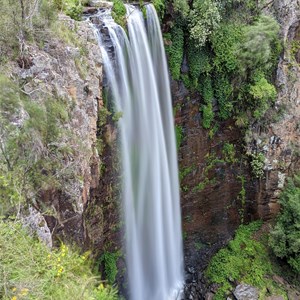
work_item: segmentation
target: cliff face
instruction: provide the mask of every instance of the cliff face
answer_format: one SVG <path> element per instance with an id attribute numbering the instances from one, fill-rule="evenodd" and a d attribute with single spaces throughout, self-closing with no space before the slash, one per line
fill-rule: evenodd
<path id="1" fill-rule="evenodd" d="M 61 14 L 55 28 L 45 34 L 44 41 L 40 44 L 30 43 L 26 44 L 23 61 L 10 64 L 7 74 L 13 77 L 32 103 L 45 108 L 47 101 L 62 102 L 68 119 L 56 129 L 61 132 L 54 145 L 58 151 L 52 154 L 51 161 L 55 159 L 61 161 L 54 173 L 59 184 L 42 184 L 31 200 L 30 208 L 22 212 L 23 223 L 30 227 L 50 246 L 60 240 L 78 245 L 82 249 L 91 250 L 96 256 L 104 252 L 115 252 L 120 248 L 121 240 L 119 233 L 121 228 L 119 202 L 119 168 L 116 126 L 112 114 L 108 109 L 111 103 L 104 103 L 102 96 L 103 74 L 101 52 L 92 27 L 88 21 L 77 22 Z M 46 159 L 48 154 L 43 154 L 41 159 Z M 41 142 L 38 136 L 36 144 Z M 46 148 L 52 145 L 42 145 Z"/>
<path id="2" fill-rule="evenodd" d="M 257 151 L 263 153 L 265 157 L 265 164 L 264 168 L 266 176 L 259 184 L 259 188 L 255 197 L 258 203 L 258 213 L 261 218 L 266 219 L 270 219 L 275 216 L 279 210 L 278 197 L 283 186 L 286 178 L 299 170 L 299 151 L 300 141 L 299 137 L 300 97 L 300 68 L 299 61 L 300 17 L 300 1 L 291 0 L 289 1 L 274 1 L 266 10 L 277 18 L 281 26 L 281 35 L 283 39 L 284 50 L 279 62 L 276 77 L 276 83 L 278 94 L 275 109 L 280 112 L 277 120 L 273 120 L 270 125 L 263 128 L 252 127 L 251 141 L 248 146 L 248 151 Z"/>
<path id="3" fill-rule="evenodd" d="M 182 141 L 179 151 L 179 165 L 181 181 L 181 202 L 184 244 L 184 253 L 187 276 L 186 299 L 200 299 L 205 293 L 205 284 L 202 280 L 203 271 L 207 266 L 212 255 L 229 241 L 233 235 L 236 228 L 243 222 L 247 222 L 259 218 L 255 196 L 258 188 L 258 181 L 253 178 L 243 147 L 243 136 L 232 120 L 221 123 L 217 132 L 212 135 L 202 127 L 201 116 L 199 109 L 199 94 L 190 94 L 180 83 L 172 82 L 172 89 L 174 104 L 176 108 L 175 123 L 183 128 Z M 232 145 L 230 153 L 226 150 L 226 145 Z"/>
<path id="4" fill-rule="evenodd" d="M 101 88 L 102 76 L 102 61 L 97 42 L 92 29 L 87 22 L 76 22 L 65 16 L 60 16 L 57 33 L 48 34 L 43 46 L 28 45 L 26 51 L 30 64 L 26 67 L 20 64 L 12 66 L 12 72 L 22 83 L 24 92 L 33 102 L 44 105 L 48 99 L 54 95 L 56 99 L 63 99 L 69 118 L 68 123 L 64 125 L 70 134 L 64 136 L 58 147 L 63 147 L 67 145 L 71 149 L 69 154 L 64 157 L 64 168 L 72 174 L 67 174 L 60 169 L 62 184 L 58 189 L 54 187 L 41 190 L 36 204 L 37 208 L 42 211 L 53 236 L 73 241 L 80 245 L 84 244 L 86 237 L 84 225 L 85 221 L 83 217 L 84 210 L 90 197 L 90 190 L 98 184 L 99 178 L 100 160 L 97 149 L 97 129 L 98 111 L 102 104 L 102 92 Z"/>
<path id="5" fill-rule="evenodd" d="M 201 125 L 201 114 L 199 110 L 200 95 L 187 92 L 182 83 L 172 82 L 172 91 L 176 116 L 176 124 L 182 127 L 182 141 L 179 151 L 179 161 L 181 176 L 181 194 L 185 255 L 189 281 L 198 277 L 197 270 L 202 269 L 206 266 L 211 255 L 232 237 L 234 231 L 240 223 L 249 221 L 259 218 L 266 220 L 273 219 L 280 209 L 278 201 L 279 195 L 284 185 L 285 178 L 299 170 L 299 125 L 300 101 L 299 62 L 300 50 L 299 46 L 300 30 L 299 22 L 300 4 L 297 0 L 283 1 L 270 1 L 264 9 L 266 14 L 272 14 L 280 24 L 284 47 L 278 66 L 275 78 L 278 95 L 275 107 L 268 112 L 264 125 L 253 124 L 247 131 L 246 137 L 235 125 L 233 121 L 221 122 L 216 130 L 204 130 Z M 248 158 L 251 153 L 261 153 L 265 156 L 264 167 L 264 176 L 260 179 L 256 179 L 251 170 Z M 234 145 L 234 156 L 226 151 L 226 144 Z M 202 285 L 198 284 L 197 289 Z"/>

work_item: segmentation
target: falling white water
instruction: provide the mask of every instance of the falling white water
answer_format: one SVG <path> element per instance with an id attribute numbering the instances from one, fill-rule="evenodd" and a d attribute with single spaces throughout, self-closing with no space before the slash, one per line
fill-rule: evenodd
<path id="1" fill-rule="evenodd" d="M 123 178 L 123 191 L 124 213 L 126 228 L 126 254 L 130 288 L 130 300 L 169 300 L 178 299 L 183 283 L 183 258 L 177 159 L 169 79 L 162 38 L 159 23 L 155 10 L 152 5 L 146 5 L 147 18 L 145 20 L 140 10 L 132 6 L 127 6 L 127 14 L 128 38 L 124 30 L 118 25 L 106 14 L 98 14 L 108 31 L 110 42 L 104 41 L 103 36 L 99 34 L 100 47 L 102 52 L 105 70 L 116 111 L 122 111 L 122 116 L 119 122 L 122 150 Z"/>

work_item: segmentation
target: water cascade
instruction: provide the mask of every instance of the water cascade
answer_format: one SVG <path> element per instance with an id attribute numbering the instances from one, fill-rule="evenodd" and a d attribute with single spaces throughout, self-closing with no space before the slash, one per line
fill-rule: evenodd
<path id="1" fill-rule="evenodd" d="M 142 12 L 136 7 L 127 5 L 127 15 L 128 37 L 123 29 L 112 20 L 109 12 L 99 12 L 98 16 L 106 31 L 110 42 L 105 41 L 102 34 L 98 32 L 100 46 L 104 63 L 105 73 L 108 80 L 110 93 L 117 112 L 122 112 L 122 116 L 119 120 L 119 127 L 122 151 L 123 177 L 123 201 L 126 235 L 126 255 L 130 289 L 130 300 L 168 300 L 178 299 L 183 282 L 183 259 L 177 159 L 172 107 L 167 65 L 159 22 L 154 7 L 150 4 L 145 6 L 147 16 L 144 18 Z"/>

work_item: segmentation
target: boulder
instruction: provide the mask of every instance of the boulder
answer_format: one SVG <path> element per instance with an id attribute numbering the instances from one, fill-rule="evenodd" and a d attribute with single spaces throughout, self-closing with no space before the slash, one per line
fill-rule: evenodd
<path id="1" fill-rule="evenodd" d="M 259 294 L 258 290 L 254 287 L 246 284 L 241 284 L 237 286 L 233 293 L 237 300 L 258 300 Z"/>

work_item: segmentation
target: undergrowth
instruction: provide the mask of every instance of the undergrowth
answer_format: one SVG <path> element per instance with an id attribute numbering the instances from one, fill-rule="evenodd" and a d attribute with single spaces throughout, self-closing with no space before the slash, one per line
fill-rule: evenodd
<path id="1" fill-rule="evenodd" d="M 226 295 L 229 295 L 233 288 L 232 283 L 242 283 L 249 284 L 258 288 L 260 292 L 260 299 L 266 299 L 267 296 L 272 295 L 281 295 L 287 300 L 285 291 L 281 290 L 271 278 L 275 271 L 268 253 L 268 249 L 264 242 L 255 239 L 251 236 L 258 230 L 259 230 L 262 224 L 259 220 L 248 225 L 241 225 L 237 231 L 233 240 L 229 243 L 227 247 L 220 250 L 212 259 L 207 269 L 206 274 L 211 283 L 216 283 L 219 287 L 214 298 L 216 300 L 226 299 Z"/>
<path id="2" fill-rule="evenodd" d="M 91 262 L 88 257 L 88 254 L 80 255 L 63 244 L 59 249 L 51 251 L 43 244 L 35 238 L 29 236 L 22 227 L 20 223 L 11 221 L 5 222 L 0 220 L 0 298 L 4 300 L 12 299 L 17 300 L 41 299 L 45 300 L 49 299 L 62 300 L 117 300 L 117 291 L 109 286 L 104 286 L 91 271 Z"/>

